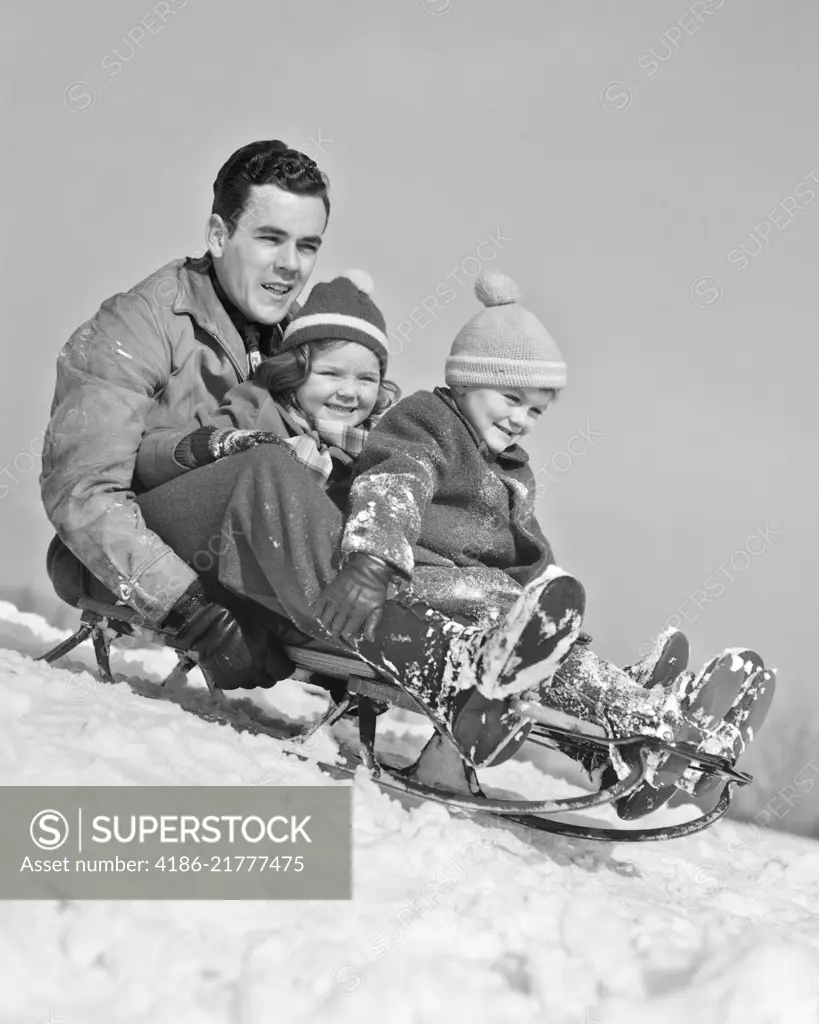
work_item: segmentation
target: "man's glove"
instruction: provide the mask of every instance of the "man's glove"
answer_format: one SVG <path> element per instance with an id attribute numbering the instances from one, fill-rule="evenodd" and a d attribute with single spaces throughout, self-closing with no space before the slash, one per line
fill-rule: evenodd
<path id="1" fill-rule="evenodd" d="M 209 599 L 200 581 L 195 581 L 176 603 L 162 623 L 163 628 L 174 630 L 174 639 L 183 647 L 195 651 L 199 657 L 199 665 L 209 684 L 227 690 L 241 688 L 270 687 L 279 679 L 285 677 L 280 672 L 268 670 L 278 666 L 259 664 L 259 659 L 254 659 L 248 642 L 238 621 L 231 611 Z"/>
<path id="2" fill-rule="evenodd" d="M 247 450 L 260 444 L 266 444 L 270 443 L 284 445 L 284 439 L 269 431 L 251 430 L 225 429 L 216 431 L 209 439 L 209 448 L 215 460 L 216 459 Z"/>
<path id="3" fill-rule="evenodd" d="M 174 457 L 179 463 L 191 469 L 207 465 L 228 455 L 247 450 L 260 444 L 272 443 L 285 444 L 284 440 L 273 432 L 254 430 L 243 430 L 207 426 L 198 428 L 186 436 L 175 446 Z"/>
<path id="4" fill-rule="evenodd" d="M 387 599 L 387 591 L 396 574 L 395 570 L 381 559 L 362 552 L 352 554 L 339 573 L 322 591 L 313 605 L 313 612 L 334 638 L 343 637 L 348 640 L 360 634 L 361 627 L 365 624 L 364 637 L 371 642 L 375 639 L 375 630 L 381 617 L 383 606 Z"/>

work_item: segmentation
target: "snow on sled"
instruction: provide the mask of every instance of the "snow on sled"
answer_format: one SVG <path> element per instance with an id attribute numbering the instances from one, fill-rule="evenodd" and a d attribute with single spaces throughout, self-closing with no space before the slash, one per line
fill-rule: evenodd
<path id="1" fill-rule="evenodd" d="M 631 769 L 625 779 L 604 773 L 605 784 L 596 792 L 561 799 L 531 800 L 485 797 L 475 771 L 432 718 L 442 737 L 439 775 L 434 758 L 421 777 L 399 766 L 388 764 L 376 755 L 375 746 L 378 715 L 389 708 L 400 708 L 429 717 L 422 706 L 409 694 L 357 658 L 315 647 L 286 647 L 286 651 L 297 668 L 292 678 L 329 689 L 331 699 L 327 712 L 295 738 L 283 732 L 279 738 L 289 743 L 293 753 L 314 761 L 300 748 L 319 730 L 333 725 L 345 716 L 357 716 L 361 758 L 342 767 L 316 763 L 335 774 L 352 774 L 362 763 L 379 785 L 470 813 L 490 814 L 537 830 L 591 840 L 626 842 L 672 839 L 704 830 L 724 815 L 730 804 L 733 786 L 752 784 L 752 776 L 736 770 L 727 757 L 708 753 L 691 744 L 670 742 L 653 735 L 632 735 L 616 738 L 597 727 L 523 699 L 512 699 L 510 708 L 523 724 L 516 738 L 516 750 L 528 744 L 565 751 L 567 745 L 604 756 L 615 752 Z M 584 811 L 627 798 L 646 782 L 651 757 L 666 754 L 687 764 L 686 776 L 694 780 L 694 792 L 721 793 L 712 809 L 687 822 L 662 827 L 621 829 L 566 822 L 548 816 Z M 180 663 L 160 686 L 168 690 L 184 685 L 187 672 L 196 665 L 196 655 L 179 647 L 169 636 L 143 620 L 130 608 L 82 599 L 78 604 L 83 613 L 78 631 L 38 659 L 52 664 L 90 637 L 102 682 L 115 683 L 109 660 L 110 642 L 120 637 L 135 637 L 175 649 Z M 221 698 L 221 692 L 211 687 L 211 694 Z"/>

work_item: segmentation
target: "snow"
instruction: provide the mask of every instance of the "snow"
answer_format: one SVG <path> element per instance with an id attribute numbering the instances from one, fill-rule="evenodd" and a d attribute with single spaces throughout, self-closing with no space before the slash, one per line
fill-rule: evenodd
<path id="1" fill-rule="evenodd" d="M 170 652 L 129 650 L 112 658 L 112 667 L 131 681 L 108 687 L 95 679 L 88 643 L 57 668 L 30 660 L 64 636 L 36 617 L 0 603 L 0 691 L 0 778 L 5 785 L 354 785 L 354 900 L 334 902 L 13 901 L 0 911 L 0 1020 L 7 1024 L 49 1021 L 70 1024 L 228 1024 L 385 1022 L 400 1024 L 495 1022 L 522 1024 L 757 1024 L 819 1022 L 819 844 L 725 820 L 701 834 L 665 843 L 592 843 L 456 816 L 440 805 L 388 796 L 361 772 L 354 782 L 332 779 L 272 739 L 206 722 L 169 701 L 146 700 L 134 693 L 174 666 Z M 486 784 L 528 796 L 567 795 L 579 789 L 567 761 L 515 761 L 481 774 Z M 254 699 L 268 712 L 306 722 L 324 706 L 324 698 L 294 682 L 285 682 Z M 380 750 L 408 757 L 430 731 L 416 716 L 390 712 L 379 732 Z M 331 761 L 338 744 L 332 735 L 321 735 L 312 746 L 315 755 Z M 657 813 L 651 824 L 687 818 L 691 808 Z M 602 824 L 617 822 L 608 808 L 591 812 Z M 334 736 L 350 735 L 346 724 Z"/>

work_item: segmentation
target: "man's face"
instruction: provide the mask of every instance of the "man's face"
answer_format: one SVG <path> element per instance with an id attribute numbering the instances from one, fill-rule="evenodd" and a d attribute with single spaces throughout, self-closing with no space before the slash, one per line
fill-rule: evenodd
<path id="1" fill-rule="evenodd" d="M 451 389 L 458 407 L 493 454 L 497 455 L 513 445 L 530 432 L 537 420 L 550 404 L 553 395 L 548 389 L 532 388 L 513 388 L 497 389 L 485 387 L 453 385 Z"/>
<path id="2" fill-rule="evenodd" d="M 218 279 L 231 301 L 252 321 L 270 325 L 280 323 L 303 289 L 314 268 L 327 218 L 322 198 L 315 196 L 301 196 L 283 190 L 274 185 L 251 186 L 243 212 L 232 235 L 228 236 L 222 217 L 212 214 L 208 224 L 208 242 Z"/>

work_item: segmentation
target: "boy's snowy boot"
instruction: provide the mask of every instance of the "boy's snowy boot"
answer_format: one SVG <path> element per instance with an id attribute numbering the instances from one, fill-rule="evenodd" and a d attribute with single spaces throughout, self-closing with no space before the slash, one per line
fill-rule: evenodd
<path id="1" fill-rule="evenodd" d="M 546 685 L 540 687 L 537 697 L 539 703 L 581 720 L 596 723 L 614 737 L 633 735 L 656 736 L 669 742 L 683 742 L 696 746 L 713 734 L 740 695 L 754 665 L 733 651 L 712 660 L 697 676 L 683 672 L 668 686 L 656 685 L 649 690 L 637 684 L 630 675 L 600 658 L 587 648 L 576 646 L 563 666 Z M 641 817 L 668 801 L 688 767 L 688 760 L 679 755 L 651 754 L 647 779 L 634 793 L 617 801 L 616 808 L 620 817 L 627 819 Z M 608 757 L 591 753 L 580 744 L 560 748 L 581 763 L 589 773 L 604 768 L 602 786 L 607 787 L 628 774 L 632 767 L 618 752 L 618 748 L 610 747 Z"/>
<path id="2" fill-rule="evenodd" d="M 361 658 L 387 674 L 422 706 L 438 728 L 474 767 L 499 762 L 512 754 L 524 739 L 528 721 L 509 711 L 509 699 L 549 679 L 564 659 L 579 634 L 586 599 L 580 582 L 553 565 L 527 585 L 503 620 L 489 627 L 464 625 L 419 602 L 406 607 L 397 601 L 387 602 L 373 641 L 359 640 L 354 643 Z"/>
<path id="3" fill-rule="evenodd" d="M 769 713 L 775 693 L 776 683 L 776 670 L 765 669 L 761 658 L 754 656 L 744 659 L 746 680 L 742 686 L 739 695 L 723 719 L 700 746 L 700 750 L 726 756 L 733 762 L 741 756 L 758 733 Z M 682 781 L 676 784 L 676 788 L 693 795 L 696 800 L 710 796 L 723 788 L 724 781 L 717 777 L 704 777 L 690 769 L 684 773 Z M 753 652 L 741 652 L 748 655 Z"/>
<path id="4" fill-rule="evenodd" d="M 639 661 L 632 665 L 625 667 L 624 671 L 628 674 L 641 686 L 648 689 L 658 685 L 663 686 L 671 684 L 687 667 L 690 651 L 687 637 L 678 629 L 670 628 L 658 636 L 649 652 Z"/>
<path id="5" fill-rule="evenodd" d="M 755 652 L 745 649 L 731 649 L 712 659 L 696 674 L 684 672 L 672 687 L 682 713 L 674 728 L 674 739 L 702 751 L 724 756 L 733 762 L 745 748 L 764 721 L 773 698 L 774 675 L 764 669 L 761 658 Z M 652 755 L 651 771 L 648 779 L 633 793 L 620 799 L 615 805 L 618 815 L 626 821 L 640 818 L 664 805 L 682 787 L 700 797 L 725 784 L 718 778 L 709 778 L 690 768 L 687 758 L 677 755 Z"/>
<path id="6" fill-rule="evenodd" d="M 627 690 L 629 679 L 644 689 L 669 687 L 686 668 L 689 655 L 689 644 L 684 634 L 678 630 L 670 628 L 658 637 L 647 654 L 639 661 L 621 671 L 589 652 L 583 657 L 583 647 L 577 646 L 570 654 L 560 672 L 561 678 L 569 679 L 574 675 L 581 688 L 592 678 L 596 677 L 609 688 L 626 685 Z M 608 754 L 603 751 L 576 742 L 570 739 L 555 741 L 555 746 L 564 754 L 579 762 L 590 777 L 603 768 L 601 784 L 607 788 L 616 782 L 618 776 Z"/>
<path id="7" fill-rule="evenodd" d="M 650 734 L 657 735 L 667 731 L 662 722 L 679 707 L 666 689 L 659 687 L 648 690 L 637 684 L 629 674 L 598 656 L 587 646 L 577 645 L 552 679 L 539 687 L 536 694 L 527 695 L 541 704 L 582 721 L 590 722 L 603 727 L 612 735 Z"/>

